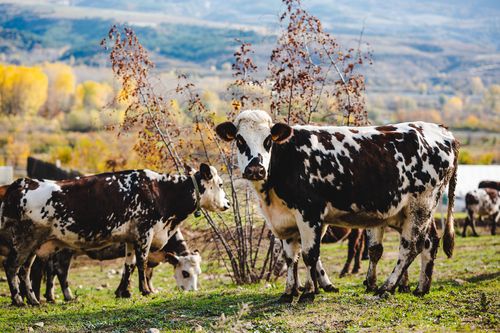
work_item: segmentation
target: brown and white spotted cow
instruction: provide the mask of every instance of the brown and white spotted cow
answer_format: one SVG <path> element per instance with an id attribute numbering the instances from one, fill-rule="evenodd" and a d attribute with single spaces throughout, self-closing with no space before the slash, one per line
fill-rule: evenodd
<path id="1" fill-rule="evenodd" d="M 299 301 L 313 300 L 319 284 L 326 275 L 320 263 L 320 241 L 325 225 L 331 224 L 352 228 L 368 228 L 370 240 L 370 262 L 366 282 L 367 288 L 381 294 L 393 291 L 416 256 L 421 253 L 421 272 L 418 286 L 414 293 L 421 296 L 429 291 L 434 261 L 439 241 L 432 219 L 439 199 L 446 187 L 450 182 L 448 214 L 444 236 L 444 251 L 449 256 L 453 255 L 454 233 L 452 212 L 454 200 L 458 143 L 447 129 L 439 125 L 421 122 L 396 124 L 376 127 L 291 126 L 281 123 L 273 124 L 268 112 L 257 110 L 247 110 L 239 114 L 234 122 L 226 122 L 218 125 L 216 129 L 218 136 L 227 141 L 235 140 L 238 148 L 238 162 L 244 178 L 251 181 L 259 198 L 261 209 L 273 233 L 282 240 L 288 263 L 286 290 L 281 299 L 290 303 L 298 292 L 297 262 L 301 248 L 308 275 L 304 291 Z M 376 289 L 376 265 L 382 253 L 382 240 L 384 229 L 388 225 L 401 230 L 400 250 L 397 265 L 381 288 Z"/>
<path id="2" fill-rule="evenodd" d="M 470 224 L 474 236 L 478 236 L 478 235 L 475 229 L 475 215 L 482 217 L 488 217 L 491 221 L 491 234 L 496 235 L 496 226 L 500 219 L 500 199 L 498 190 L 491 188 L 480 188 L 475 190 L 474 190 L 467 193 L 465 198 L 467 214 L 463 229 L 462 236 L 466 238 L 466 229 Z"/>
<path id="3" fill-rule="evenodd" d="M 149 289 L 153 292 L 155 292 L 152 282 L 153 268 L 164 262 L 172 264 L 174 268 L 174 277 L 179 288 L 186 291 L 194 291 L 198 290 L 198 277 L 201 273 L 201 257 L 198 250 L 191 251 L 188 246 L 184 238 L 180 229 L 168 240 L 166 245 L 159 251 L 150 252 L 148 258 L 146 272 L 146 277 Z M 69 249 L 64 249 L 56 253 L 52 254 L 47 262 L 42 261 L 37 258 L 31 268 L 31 277 L 33 289 L 38 300 L 40 300 L 40 290 L 42 278 L 44 273 L 46 277 L 46 287 L 45 298 L 50 302 L 55 301 L 54 290 L 54 280 L 57 275 L 65 300 L 70 301 L 73 297 L 67 281 L 72 258 L 78 253 Z M 87 251 L 83 252 L 92 259 L 103 261 L 125 257 L 125 244 L 115 244 L 100 250 Z M 122 280 L 114 294 L 118 297 L 130 297 L 130 279 L 126 277 L 122 274 Z"/>
<path id="4" fill-rule="evenodd" d="M 229 208 L 229 203 L 222 188 L 222 181 L 215 168 L 201 163 L 200 171 L 192 176 L 160 174 L 149 170 L 136 170 L 102 174 L 62 181 L 50 181 L 27 179 L 19 179 L 9 186 L 2 205 L 1 228 L 3 234 L 10 234 L 12 247 L 4 264 L 10 289 L 13 305 L 24 305 L 23 300 L 20 294 L 17 276 L 21 265 L 23 265 L 22 278 L 27 290 L 27 299 L 30 304 L 39 303 L 32 289 L 29 277 L 30 267 L 36 255 L 44 257 L 61 248 L 69 248 L 79 251 L 96 250 L 118 243 L 126 243 L 126 257 L 124 269 L 124 279 L 128 279 L 136 263 L 139 275 L 139 288 L 144 296 L 151 293 L 146 280 L 145 270 L 150 249 L 154 251 L 162 248 L 175 233 L 183 220 L 200 206 L 209 210 L 225 210 Z"/>

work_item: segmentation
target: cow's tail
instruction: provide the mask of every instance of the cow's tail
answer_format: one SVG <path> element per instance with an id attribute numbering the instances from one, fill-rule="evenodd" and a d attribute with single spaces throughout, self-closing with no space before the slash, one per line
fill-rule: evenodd
<path id="1" fill-rule="evenodd" d="M 458 154 L 458 142 L 454 141 L 454 150 L 455 154 L 452 175 L 449 182 L 448 193 L 448 206 L 446 222 L 443 237 L 443 250 L 449 259 L 453 254 L 454 247 L 455 243 L 455 239 L 454 220 L 453 213 L 455 197 L 455 192 L 457 180 Z"/>

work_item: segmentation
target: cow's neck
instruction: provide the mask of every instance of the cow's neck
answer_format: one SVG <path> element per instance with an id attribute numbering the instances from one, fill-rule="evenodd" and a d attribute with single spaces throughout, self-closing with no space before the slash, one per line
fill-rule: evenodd
<path id="1" fill-rule="evenodd" d="M 163 217 L 167 219 L 171 218 L 175 215 L 175 219 L 178 223 L 185 219 L 188 215 L 194 212 L 197 207 L 197 202 L 194 185 L 192 179 L 187 176 L 181 175 L 174 178 L 172 177 L 166 177 L 166 179 L 158 181 L 160 192 L 160 199 L 163 210 Z M 197 173 L 195 177 L 199 184 L 199 174 Z"/>

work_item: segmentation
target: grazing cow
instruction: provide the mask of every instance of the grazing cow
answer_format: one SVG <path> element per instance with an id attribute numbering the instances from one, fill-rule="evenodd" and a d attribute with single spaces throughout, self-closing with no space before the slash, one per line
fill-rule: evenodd
<path id="1" fill-rule="evenodd" d="M 174 266 L 174 277 L 179 288 L 187 291 L 198 290 L 198 277 L 201 272 L 200 264 L 201 260 L 198 250 L 190 251 L 180 229 L 168 240 L 166 245 L 159 251 L 149 253 L 146 271 L 147 281 L 150 291 L 155 292 L 152 282 L 153 270 L 158 265 L 163 262 L 168 262 Z M 63 292 L 64 298 L 67 302 L 73 298 L 67 282 L 71 259 L 77 253 L 69 249 L 64 249 L 56 253 L 52 254 L 47 262 L 41 260 L 35 261 L 31 269 L 32 288 L 40 301 L 40 286 L 43 274 L 46 273 L 46 287 L 45 298 L 50 302 L 55 301 L 54 292 L 54 278 L 57 276 Z M 125 257 L 125 244 L 115 244 L 100 250 L 92 251 L 84 251 L 90 258 L 102 261 Z M 119 297 L 130 297 L 129 285 L 129 281 L 126 280 L 121 282 L 115 293 Z"/>
<path id="2" fill-rule="evenodd" d="M 477 215 L 481 217 L 487 217 L 491 219 L 491 234 L 496 235 L 496 226 L 500 219 L 500 199 L 498 190 L 491 188 L 480 188 L 467 193 L 465 198 L 467 214 L 464 224 L 462 236 L 466 238 L 466 232 L 467 226 L 471 226 L 474 236 L 479 236 L 475 229 L 475 223 L 474 216 Z"/>
<path id="3" fill-rule="evenodd" d="M 17 274 L 22 264 L 24 269 L 21 277 L 26 287 L 28 303 L 35 305 L 39 303 L 32 289 L 29 277 L 30 267 L 36 254 L 44 258 L 62 248 L 69 248 L 79 251 L 98 250 L 113 244 L 126 243 L 126 256 L 123 281 L 128 279 L 137 261 L 139 277 L 139 289 L 144 296 L 151 293 L 146 278 L 145 271 L 150 248 L 153 252 L 161 249 L 178 229 L 181 222 L 190 214 L 200 207 L 210 210 L 225 210 L 229 208 L 229 203 L 222 188 L 222 181 L 215 168 L 202 163 L 199 172 L 190 176 L 161 174 L 148 170 L 136 170 L 102 174 L 69 180 L 57 181 L 22 179 L 15 181 L 8 189 L 2 204 L 1 231 L 10 235 L 11 249 L 4 263 L 13 304 L 24 305 L 19 289 Z"/>
<path id="4" fill-rule="evenodd" d="M 486 181 L 481 181 L 478 186 L 478 188 L 489 188 L 494 189 L 498 191 L 500 191 L 500 183 L 499 181 L 495 181 L 485 180 Z"/>
<path id="5" fill-rule="evenodd" d="M 316 126 L 291 126 L 281 123 L 273 124 L 268 112 L 257 110 L 248 110 L 239 114 L 234 122 L 226 122 L 218 125 L 215 132 L 225 141 L 236 141 L 238 152 L 238 163 L 244 178 L 251 181 L 259 199 L 262 211 L 273 233 L 282 240 L 288 266 L 286 289 L 280 300 L 290 303 L 298 292 L 296 264 L 301 249 L 307 269 L 307 278 L 304 291 L 299 301 L 313 300 L 318 290 L 318 284 L 325 275 L 319 256 L 320 241 L 325 225 L 330 224 L 352 228 L 367 228 L 370 239 L 370 263 L 365 284 L 368 290 L 375 290 L 379 295 L 393 291 L 416 256 L 421 253 L 421 267 L 419 283 L 414 293 L 421 296 L 429 291 L 434 261 L 439 241 L 436 229 L 432 222 L 435 209 L 444 190 L 450 183 L 448 213 L 444 235 L 444 250 L 448 257 L 452 255 L 454 243 L 453 210 L 458 144 L 450 132 L 443 126 L 423 122 L 407 123 L 383 126 L 351 127 Z M 382 242 L 384 228 L 388 225 L 400 230 L 402 235 L 397 265 L 381 288 L 376 289 L 376 265 L 383 251 Z"/>
<path id="6" fill-rule="evenodd" d="M 330 226 L 325 234 L 322 239 L 322 243 L 333 243 L 347 239 L 348 241 L 348 253 L 346 261 L 340 273 L 340 277 L 344 277 L 345 275 L 349 273 L 352 261 L 354 258 L 354 265 L 352 269 L 351 273 L 354 274 L 358 273 L 361 265 L 361 258 L 364 248 L 365 237 L 364 236 L 364 231 L 361 229 L 352 229 L 340 227 Z"/>

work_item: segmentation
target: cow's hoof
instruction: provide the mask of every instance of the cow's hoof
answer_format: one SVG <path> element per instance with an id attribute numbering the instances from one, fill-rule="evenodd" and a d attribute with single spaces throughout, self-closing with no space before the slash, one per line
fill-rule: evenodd
<path id="1" fill-rule="evenodd" d="M 424 291 L 417 288 L 417 290 L 416 288 L 413 292 L 413 295 L 419 297 L 423 297 L 426 293 L 427 295 L 428 291 Z"/>
<path id="2" fill-rule="evenodd" d="M 27 299 L 28 304 L 32 306 L 39 306 L 40 304 L 41 303 L 37 300 L 31 300 Z"/>
<path id="3" fill-rule="evenodd" d="M 334 287 L 332 284 L 330 284 L 324 287 L 323 288 L 324 291 L 327 292 L 335 292 L 335 293 L 339 292 L 339 288 Z"/>
<path id="4" fill-rule="evenodd" d="M 300 303 L 310 303 L 314 301 L 315 297 L 315 293 L 313 292 L 305 292 L 301 294 L 298 301 Z"/>
<path id="5" fill-rule="evenodd" d="M 473 234 L 473 237 L 479 237 L 479 234 Z"/>
<path id="6" fill-rule="evenodd" d="M 119 298 L 130 298 L 131 296 L 131 294 L 129 290 L 116 290 L 115 293 L 116 297 Z"/>
<path id="7" fill-rule="evenodd" d="M 346 276 L 347 272 L 343 270 L 343 271 L 340 272 L 339 277 L 340 278 L 344 278 L 342 277 Z"/>
<path id="8" fill-rule="evenodd" d="M 283 293 L 278 300 L 279 303 L 285 304 L 289 304 L 293 302 L 294 296 L 293 294 L 289 294 Z"/>
<path id="9" fill-rule="evenodd" d="M 382 299 L 387 299 L 390 295 L 394 294 L 394 290 L 389 290 L 385 287 L 383 286 L 379 288 L 375 291 L 375 296 L 377 296 Z"/>
<path id="10" fill-rule="evenodd" d="M 141 292 L 143 296 L 150 296 L 148 295 L 152 294 L 152 292 L 148 290 L 145 290 Z"/>
<path id="11" fill-rule="evenodd" d="M 377 287 L 376 284 L 370 284 L 365 280 L 364 282 L 363 280 L 363 285 L 367 286 L 366 287 L 365 292 L 368 293 L 372 293 L 377 291 Z"/>
<path id="12" fill-rule="evenodd" d="M 55 303 L 55 299 L 51 298 L 46 298 L 46 302 L 51 303 Z"/>
<path id="13" fill-rule="evenodd" d="M 400 285 L 398 288 L 398 292 L 401 293 L 409 293 L 411 291 L 409 286 L 407 285 Z"/>

